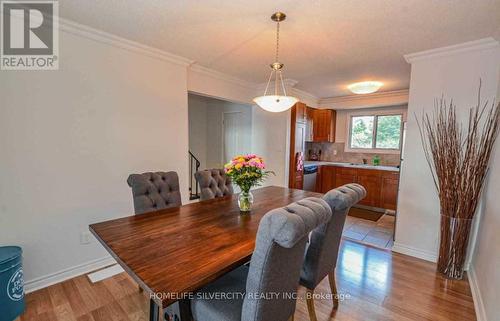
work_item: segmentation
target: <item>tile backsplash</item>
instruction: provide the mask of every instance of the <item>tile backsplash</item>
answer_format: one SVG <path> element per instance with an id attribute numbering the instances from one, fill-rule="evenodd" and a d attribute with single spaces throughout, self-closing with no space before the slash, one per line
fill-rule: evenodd
<path id="1" fill-rule="evenodd" d="M 321 149 L 321 161 L 349 162 L 356 163 L 363 163 L 363 159 L 366 159 L 370 165 L 374 156 L 377 155 L 380 157 L 380 165 L 390 165 L 395 166 L 400 164 L 400 154 L 387 154 L 361 153 L 345 152 L 345 143 L 318 143 L 306 142 L 306 159 L 309 160 L 309 152 L 318 154 Z"/>

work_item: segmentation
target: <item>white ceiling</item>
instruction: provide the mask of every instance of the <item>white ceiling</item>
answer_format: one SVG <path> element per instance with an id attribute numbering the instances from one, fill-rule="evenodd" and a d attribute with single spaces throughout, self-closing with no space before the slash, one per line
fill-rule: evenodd
<path id="1" fill-rule="evenodd" d="M 194 60 L 199 64 L 251 82 L 261 83 L 266 81 L 269 73 L 268 64 L 274 61 L 275 25 L 270 19 L 270 15 L 277 10 L 285 12 L 288 16 L 281 28 L 281 60 L 285 65 L 284 76 L 298 81 L 296 87 L 322 98 L 327 97 L 349 95 L 346 87 L 349 83 L 365 80 L 379 80 L 385 83 L 382 92 L 408 88 L 410 67 L 403 59 L 404 54 L 490 37 L 500 40 L 500 0 L 308 0 L 304 1 L 234 0 L 65 0 L 60 2 L 60 15 L 64 18 Z"/>

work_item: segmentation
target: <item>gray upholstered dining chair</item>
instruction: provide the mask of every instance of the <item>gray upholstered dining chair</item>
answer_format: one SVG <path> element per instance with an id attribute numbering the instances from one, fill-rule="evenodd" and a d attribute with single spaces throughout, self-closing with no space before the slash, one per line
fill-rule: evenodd
<path id="1" fill-rule="evenodd" d="M 200 200 L 206 200 L 233 194 L 233 189 L 231 179 L 225 173 L 223 169 L 207 169 L 195 173 L 195 178 L 199 185 L 200 189 Z"/>
<path id="2" fill-rule="evenodd" d="M 257 234 L 255 247 L 249 267 L 244 265 L 223 276 L 200 290 L 191 302 L 191 309 L 195 321 L 285 321 L 293 318 L 296 303 L 295 299 L 305 247 L 308 237 L 308 233 L 318 226 L 327 222 L 332 214 L 330 207 L 325 201 L 319 198 L 307 198 L 282 208 L 272 210 L 263 216 L 260 222 Z M 271 299 L 265 299 L 261 296 L 275 293 L 280 295 Z M 225 293 L 230 294 L 222 299 L 216 298 L 215 293 Z"/>
<path id="3" fill-rule="evenodd" d="M 336 288 L 335 271 L 342 233 L 347 214 L 350 208 L 366 196 L 366 191 L 364 187 L 358 184 L 347 184 L 329 191 L 322 198 L 330 205 L 332 212 L 332 217 L 327 223 L 323 224 L 312 231 L 306 251 L 304 262 L 300 277 L 300 284 L 306 288 L 308 293 L 306 297 L 308 310 L 311 321 L 317 321 L 314 306 L 313 294 L 314 290 L 319 283 L 328 275 L 333 300 L 334 308 L 338 308 L 338 294 Z"/>
<path id="4" fill-rule="evenodd" d="M 173 171 L 168 172 L 149 172 L 141 174 L 132 174 L 128 177 L 127 182 L 132 189 L 133 198 L 135 213 L 139 214 L 162 209 L 181 206 L 181 197 L 178 174 Z"/>

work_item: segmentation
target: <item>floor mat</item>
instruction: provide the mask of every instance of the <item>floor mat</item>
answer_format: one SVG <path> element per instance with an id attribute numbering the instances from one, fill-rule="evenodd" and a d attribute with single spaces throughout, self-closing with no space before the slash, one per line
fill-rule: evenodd
<path id="1" fill-rule="evenodd" d="M 384 215 L 384 212 L 378 212 L 365 209 L 358 208 L 352 207 L 347 215 L 351 216 L 376 222 L 377 221 Z"/>

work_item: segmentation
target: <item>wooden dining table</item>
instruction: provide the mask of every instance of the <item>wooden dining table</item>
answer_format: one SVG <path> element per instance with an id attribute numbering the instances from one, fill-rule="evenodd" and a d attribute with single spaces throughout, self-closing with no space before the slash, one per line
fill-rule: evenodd
<path id="1" fill-rule="evenodd" d="M 190 320 L 189 297 L 192 293 L 235 268 L 249 261 L 254 249 L 257 231 L 261 218 L 270 210 L 281 207 L 310 196 L 322 196 L 317 193 L 274 186 L 253 189 L 254 201 L 251 212 L 243 214 L 239 209 L 236 195 L 198 202 L 138 215 L 134 215 L 89 225 L 89 229 L 105 248 L 150 297 L 150 320 L 157 320 L 161 309 L 175 306 L 182 321 Z"/>

